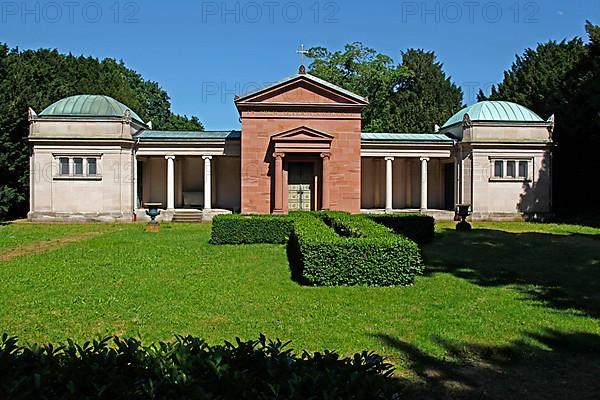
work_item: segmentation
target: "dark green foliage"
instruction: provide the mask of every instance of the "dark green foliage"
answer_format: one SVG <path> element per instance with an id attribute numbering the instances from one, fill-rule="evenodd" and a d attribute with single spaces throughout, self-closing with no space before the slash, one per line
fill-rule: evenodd
<path id="1" fill-rule="evenodd" d="M 363 352 L 348 358 L 342 358 L 334 352 L 294 354 L 285 342 L 267 340 L 262 334 L 258 340 L 209 346 L 204 340 L 193 337 L 178 337 L 171 343 L 160 343 L 145 347 L 135 339 L 108 338 L 79 345 L 70 340 L 63 346 L 20 346 L 16 339 L 4 334 L 0 346 L 0 399 L 253 399 L 384 399 L 393 398 L 398 385 L 392 376 L 393 367 L 375 353 Z"/>
<path id="2" fill-rule="evenodd" d="M 186 116 L 171 114 L 167 120 L 162 123 L 160 129 L 178 131 L 203 131 L 204 127 L 200 121 L 195 115 L 190 118 Z"/>
<path id="3" fill-rule="evenodd" d="M 15 188 L 12 188 L 7 186 L 1 185 L 0 188 L 0 221 L 3 221 L 9 218 L 11 209 L 11 205 L 18 203 L 20 201 L 24 201 L 22 194 L 20 195 Z"/>
<path id="4" fill-rule="evenodd" d="M 390 132 L 411 132 L 432 133 L 436 124 L 440 126 L 449 118 L 463 107 L 463 90 L 450 79 L 443 70 L 443 64 L 438 61 L 434 52 L 428 52 L 421 49 L 409 49 L 402 53 L 402 66 L 411 72 L 410 76 L 401 78 L 398 82 L 398 88 L 393 100 L 396 106 L 390 120 Z"/>
<path id="5" fill-rule="evenodd" d="M 319 47 L 310 49 L 310 57 L 314 59 L 310 67 L 310 73 L 323 79 L 353 92 L 369 98 L 369 103 L 363 114 L 363 131 L 394 131 L 389 129 L 389 121 L 396 108 L 392 101 L 398 80 L 409 76 L 410 72 L 405 68 L 395 64 L 391 57 L 378 53 L 373 49 L 364 46 L 360 43 L 346 44 L 343 51 L 331 52 L 325 48 Z"/>
<path id="6" fill-rule="evenodd" d="M 395 233 L 403 235 L 419 244 L 425 244 L 433 241 L 435 233 L 435 219 L 430 216 L 419 214 L 389 214 L 387 215 L 369 215 L 368 217 L 374 221 L 387 227 L 392 229 Z"/>
<path id="7" fill-rule="evenodd" d="M 210 244 L 253 244 L 260 243 L 283 244 L 287 242 L 293 228 L 293 221 L 290 217 L 267 215 L 242 215 L 234 214 L 232 215 L 221 215 L 214 218 L 212 225 L 211 239 Z"/>
<path id="8" fill-rule="evenodd" d="M 394 234 L 391 230 L 361 215 L 354 216 L 338 212 L 319 213 L 317 219 L 313 215 L 295 216 L 294 230 L 290 239 L 288 253 L 292 259 L 292 267 L 301 269 L 293 275 L 300 276 L 306 284 L 326 286 L 343 285 L 359 285 L 380 286 L 407 285 L 413 283 L 415 275 L 422 273 L 424 267 L 418 246 L 412 241 L 402 236 Z"/>
<path id="9" fill-rule="evenodd" d="M 343 51 L 331 52 L 321 47 L 310 49 L 310 55 L 314 60 L 310 66 L 310 73 L 370 99 L 369 104 L 363 114 L 363 132 L 417 132 L 428 133 L 433 132 L 435 124 L 441 125 L 462 107 L 463 91 L 444 73 L 442 64 L 437 61 L 434 53 L 416 49 L 409 49 L 402 53 L 402 64 L 396 64 L 391 57 L 380 53 L 357 42 L 346 45 Z"/>
<path id="10" fill-rule="evenodd" d="M 46 49 L 22 51 L 11 49 L 0 43 L 0 149 L 0 169 L 2 176 L 0 183 L 0 220 L 24 216 L 27 210 L 29 158 L 28 131 L 28 107 L 33 108 L 38 113 L 54 102 L 71 95 L 84 94 L 108 95 L 125 104 L 141 116 L 144 122 L 152 121 L 154 129 L 168 129 L 203 130 L 202 124 L 194 116 L 190 119 L 171 113 L 169 95 L 155 82 L 145 80 L 137 73 L 129 69 L 121 62 L 111 59 L 99 60 L 95 58 L 60 54 L 55 50 Z"/>
<path id="11" fill-rule="evenodd" d="M 527 49 L 523 54 L 518 56 L 510 69 L 504 73 L 503 82 L 493 89 L 491 95 L 487 98 L 482 92 L 479 99 L 503 100 L 512 101 L 526 106 L 545 118 L 555 113 L 555 129 L 553 135 L 554 140 L 557 145 L 553 150 L 553 160 L 544 160 L 545 165 L 535 166 L 539 168 L 547 168 L 552 162 L 553 190 L 553 207 L 560 213 L 573 214 L 574 211 L 580 213 L 586 209 L 592 211 L 597 210 L 596 200 L 594 196 L 581 196 L 582 189 L 596 179 L 596 150 L 600 144 L 600 27 L 589 22 L 585 27 L 590 40 L 586 44 L 579 38 L 559 42 L 551 41 L 540 44 L 534 49 Z M 533 187 L 524 197 L 535 199 L 536 192 Z"/>

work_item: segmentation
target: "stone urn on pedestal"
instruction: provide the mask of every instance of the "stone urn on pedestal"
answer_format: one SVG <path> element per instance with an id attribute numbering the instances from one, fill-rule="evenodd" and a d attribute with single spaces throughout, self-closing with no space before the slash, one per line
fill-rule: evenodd
<path id="1" fill-rule="evenodd" d="M 162 205 L 162 203 L 145 203 L 144 205 L 146 209 L 146 213 L 151 219 L 145 228 L 145 231 L 150 232 L 160 232 L 160 224 L 155 218 L 160 215 L 160 208 Z"/>
<path id="2" fill-rule="evenodd" d="M 466 221 L 467 217 L 471 214 L 470 210 L 471 206 L 470 204 L 457 204 L 455 211 L 455 221 L 461 221 L 457 224 L 456 229 L 458 231 L 472 231 L 472 226 Z"/>

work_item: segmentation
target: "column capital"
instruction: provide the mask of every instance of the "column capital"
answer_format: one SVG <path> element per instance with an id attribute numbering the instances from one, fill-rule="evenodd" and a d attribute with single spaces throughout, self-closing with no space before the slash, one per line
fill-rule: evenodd
<path id="1" fill-rule="evenodd" d="M 175 159 L 175 155 L 165 155 L 165 159 L 169 160 L 173 160 Z"/>
<path id="2" fill-rule="evenodd" d="M 209 155 L 203 155 L 202 158 L 204 160 L 212 160 L 213 156 Z"/>
<path id="3" fill-rule="evenodd" d="M 285 157 L 285 153 L 281 152 L 274 152 L 273 154 L 273 158 L 283 158 Z"/>
<path id="4" fill-rule="evenodd" d="M 385 156 L 385 161 L 394 161 L 395 158 L 390 156 L 386 157 Z"/>
<path id="5" fill-rule="evenodd" d="M 426 161 L 426 162 L 430 160 L 430 158 L 428 157 L 420 157 L 420 160 L 421 162 Z"/>
<path id="6" fill-rule="evenodd" d="M 320 154 L 320 157 L 324 159 L 330 159 L 331 157 L 331 153 L 329 152 L 324 152 Z"/>

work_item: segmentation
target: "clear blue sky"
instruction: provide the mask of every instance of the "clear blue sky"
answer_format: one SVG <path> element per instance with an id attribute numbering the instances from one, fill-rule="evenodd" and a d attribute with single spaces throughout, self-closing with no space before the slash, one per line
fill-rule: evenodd
<path id="1" fill-rule="evenodd" d="M 502 72 L 509 67 L 518 53 L 541 42 L 585 35 L 584 26 L 586 18 L 600 24 L 600 0 L 504 1 L 400 1 L 396 0 L 306 1 L 266 0 L 233 2 L 229 1 L 78 1 L 63 0 L 55 2 L 0 1 L 0 41 L 22 49 L 55 48 L 62 52 L 123 59 L 128 66 L 138 71 L 147 79 L 158 81 L 171 96 L 174 113 L 200 116 L 207 129 L 229 129 L 239 127 L 238 116 L 233 103 L 234 94 L 289 76 L 297 71 L 300 60 L 295 51 L 302 42 L 308 47 L 323 46 L 335 51 L 348 42 L 359 41 L 398 60 L 402 50 L 412 47 L 434 50 L 446 71 L 465 90 L 465 103 L 472 103 L 479 88 L 486 88 L 502 79 Z"/>

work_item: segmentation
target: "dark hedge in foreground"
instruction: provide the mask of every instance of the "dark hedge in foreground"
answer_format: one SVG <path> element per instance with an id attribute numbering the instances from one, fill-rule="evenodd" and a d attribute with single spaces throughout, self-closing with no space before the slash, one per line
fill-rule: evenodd
<path id="1" fill-rule="evenodd" d="M 271 341 L 262 336 L 257 340 L 210 346 L 200 339 L 193 337 L 177 337 L 174 342 L 154 344 L 145 348 L 138 340 L 111 337 L 78 345 L 70 340 L 63 346 L 20 346 L 17 339 L 4 334 L 0 346 L 0 399 L 111 399 L 237 399 L 387 399 L 396 398 L 397 382 L 392 376 L 393 367 L 374 353 L 364 352 L 344 359 L 333 352 L 295 354 L 281 341 Z"/>

